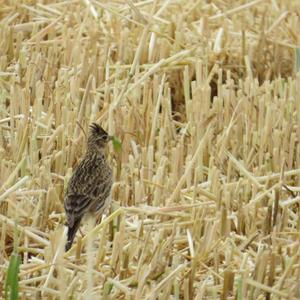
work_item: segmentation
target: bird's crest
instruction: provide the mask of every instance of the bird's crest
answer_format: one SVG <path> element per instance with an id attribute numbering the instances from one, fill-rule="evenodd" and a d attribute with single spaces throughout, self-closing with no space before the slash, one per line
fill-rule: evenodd
<path id="1" fill-rule="evenodd" d="M 93 122 L 90 126 L 91 134 L 94 135 L 108 135 L 106 131 L 98 124 L 94 123 Z"/>

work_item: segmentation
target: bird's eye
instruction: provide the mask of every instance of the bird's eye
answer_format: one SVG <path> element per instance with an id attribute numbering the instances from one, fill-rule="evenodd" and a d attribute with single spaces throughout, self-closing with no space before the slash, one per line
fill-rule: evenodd
<path id="1" fill-rule="evenodd" d="M 104 141 L 108 141 L 108 135 L 103 135 L 102 138 Z"/>

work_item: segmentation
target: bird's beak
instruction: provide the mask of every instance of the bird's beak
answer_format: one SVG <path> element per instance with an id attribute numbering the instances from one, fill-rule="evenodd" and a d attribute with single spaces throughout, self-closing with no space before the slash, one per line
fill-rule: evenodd
<path id="1" fill-rule="evenodd" d="M 108 140 L 111 141 L 115 140 L 114 139 L 114 136 L 108 136 Z"/>

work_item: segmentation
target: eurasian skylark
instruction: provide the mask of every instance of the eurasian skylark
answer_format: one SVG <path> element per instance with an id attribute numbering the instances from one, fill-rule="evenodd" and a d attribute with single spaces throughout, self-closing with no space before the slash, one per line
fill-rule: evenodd
<path id="1" fill-rule="evenodd" d="M 102 214 L 109 205 L 111 201 L 111 196 L 110 198 L 112 184 L 113 182 L 112 171 L 106 160 L 105 153 L 105 147 L 112 138 L 100 125 L 93 123 L 90 127 L 90 133 L 87 142 L 87 149 L 83 158 L 74 171 L 70 179 L 65 196 L 64 205 L 66 214 L 68 230 L 67 237 L 67 242 L 65 246 L 65 250 L 68 251 L 71 247 L 83 216 L 87 214 Z"/>

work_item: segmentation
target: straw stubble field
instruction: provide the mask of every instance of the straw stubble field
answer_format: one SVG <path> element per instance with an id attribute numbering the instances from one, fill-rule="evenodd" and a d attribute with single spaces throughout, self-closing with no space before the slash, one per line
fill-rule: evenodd
<path id="1" fill-rule="evenodd" d="M 299 69 L 299 18 L 300 4 L 298 0 L 247 1 L 205 0 L 83 1 L 2 0 L 0 8 L 0 233 L 0 289 L 3 289 L 10 257 L 13 252 L 15 223 L 19 238 L 17 250 L 21 258 L 19 277 L 20 299 L 204 299 L 300 299 L 299 201 L 300 165 L 300 75 L 295 72 Z M 92 121 L 97 121 L 122 141 L 122 151 L 108 148 L 108 156 L 114 172 L 113 203 L 109 214 L 92 230 L 85 225 L 71 251 L 64 253 L 65 216 L 63 206 L 64 190 L 72 172 L 85 149 L 85 132 Z"/>

